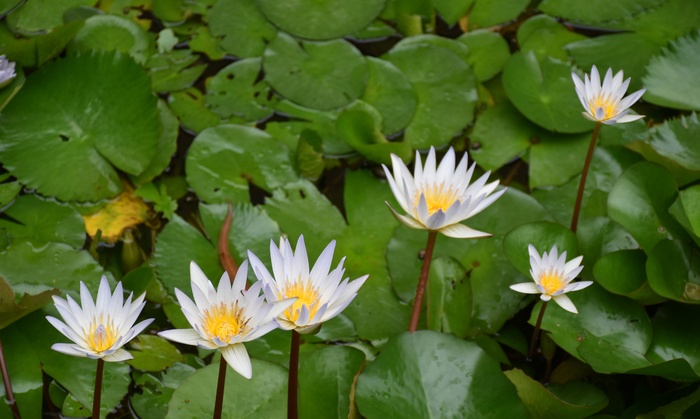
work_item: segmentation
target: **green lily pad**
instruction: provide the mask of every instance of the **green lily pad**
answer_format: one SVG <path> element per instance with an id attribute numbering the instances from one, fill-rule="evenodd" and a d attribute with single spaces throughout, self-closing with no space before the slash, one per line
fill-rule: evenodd
<path id="1" fill-rule="evenodd" d="M 563 47 L 568 44 L 574 42 L 589 39 L 584 36 L 570 31 L 555 19 L 546 15 L 536 15 L 524 22 L 517 31 L 517 39 L 523 53 L 532 51 L 539 60 L 550 57 L 565 61 L 569 58 Z"/>
<path id="2" fill-rule="evenodd" d="M 176 362 L 182 362 L 184 358 L 174 345 L 166 340 L 156 336 L 144 335 L 140 335 L 130 342 L 130 352 L 134 358 L 126 362 L 133 367 L 143 371 L 161 371 L 166 369 Z"/>
<path id="3" fill-rule="evenodd" d="M 391 338 L 375 361 L 366 367 L 358 380 L 356 391 L 357 403 L 361 414 L 368 417 L 398 418 L 413 417 L 428 418 L 469 417 L 487 412 L 495 417 L 523 417 L 527 414 L 513 387 L 502 374 L 497 361 L 492 359 L 474 343 L 461 340 L 453 336 L 430 331 L 420 331 L 413 333 L 404 333 Z"/>
<path id="4" fill-rule="evenodd" d="M 261 58 L 250 58 L 238 61 L 222 69 L 212 78 L 207 79 L 207 92 L 205 96 L 205 102 L 209 108 L 223 119 L 236 115 L 241 117 L 246 121 L 254 122 L 265 119 L 273 113 L 270 87 L 265 81 L 259 80 L 259 75 L 261 71 Z"/>
<path id="5" fill-rule="evenodd" d="M 145 64 L 150 53 L 149 48 L 149 39 L 145 30 L 131 19 L 113 15 L 96 15 L 86 19 L 82 28 L 75 36 L 67 48 L 69 53 L 75 54 L 93 50 L 116 51 L 128 54 L 139 64 Z"/>
<path id="6" fill-rule="evenodd" d="M 532 244 L 541 256 L 545 251 L 549 252 L 555 244 L 560 254 L 567 251 L 567 260 L 570 260 L 580 255 L 577 242 L 576 237 L 569 229 L 559 224 L 543 221 L 524 224 L 511 230 L 505 237 L 503 241 L 503 247 L 508 258 L 520 272 L 529 277 L 530 265 L 530 260 L 528 250 L 528 245 Z"/>
<path id="7" fill-rule="evenodd" d="M 369 278 L 361 288 L 357 296 L 344 312 L 353 322 L 359 336 L 363 339 L 383 339 L 405 330 L 409 322 L 410 307 L 402 303 L 394 292 L 387 268 L 386 249 L 395 229 L 399 223 L 386 208 L 385 201 L 393 201 L 393 196 L 387 184 L 376 177 L 369 170 L 347 171 L 343 190 L 346 215 L 349 226 L 338 240 L 337 254 L 347 256 L 345 265 L 347 273 L 352 279 L 369 273 Z"/>
<path id="8" fill-rule="evenodd" d="M 209 205 L 200 204 L 200 229 L 188 223 L 176 214 L 169 222 L 158 236 L 153 259 L 158 277 L 172 296 L 176 287 L 189 295 L 190 289 L 189 261 L 195 261 L 212 282 L 217 283 L 224 270 L 219 261 L 217 245 L 220 233 L 227 211 L 227 204 Z M 276 223 L 270 218 L 262 207 L 239 203 L 234 206 L 232 212 L 232 222 L 229 234 L 229 244 L 232 257 L 239 264 L 246 259 L 248 248 L 252 251 L 264 262 L 269 260 L 269 240 L 278 240 L 280 233 Z M 187 246 L 181 245 L 188 242 Z"/>
<path id="9" fill-rule="evenodd" d="M 470 68 L 462 57 L 449 49 L 437 46 L 427 41 L 401 41 L 387 55 L 388 60 L 404 73 L 416 92 L 418 103 L 413 119 L 404 132 L 404 138 L 412 147 L 422 149 L 446 144 L 469 124 L 473 118 L 477 97 L 475 80 Z M 455 46 L 463 46 L 458 42 Z"/>
<path id="10" fill-rule="evenodd" d="M 655 292 L 664 297 L 688 303 L 700 303 L 700 258 L 692 247 L 689 240 L 676 240 L 661 240 L 651 251 L 647 251 L 649 258 L 647 262 L 646 269 L 650 285 Z"/>
<path id="11" fill-rule="evenodd" d="M 0 229 L 6 230 L 10 235 L 13 242 L 29 241 L 39 248 L 49 242 L 56 242 L 65 243 L 77 250 L 85 244 L 85 226 L 82 216 L 74 209 L 56 202 L 42 199 L 34 195 L 24 195 L 17 198 L 10 207 L 4 210 L 3 214 L 11 219 L 5 218 L 0 219 Z"/>
<path id="12" fill-rule="evenodd" d="M 0 17 L 4 17 L 7 13 L 11 11 L 21 3 L 22 3 L 22 0 L 0 0 Z"/>
<path id="13" fill-rule="evenodd" d="M 651 342 L 652 328 L 649 318 L 641 305 L 627 298 L 611 294 L 594 284 L 586 289 L 571 293 L 570 297 L 580 314 L 569 313 L 555 304 L 548 304 L 542 323 L 542 329 L 549 331 L 552 339 L 567 352 L 591 365 L 594 370 L 603 373 L 625 372 L 632 369 L 645 367 L 651 364 L 644 356 Z M 530 321 L 533 325 L 540 310 L 540 302 L 533 309 Z"/>
<path id="14" fill-rule="evenodd" d="M 550 15 L 587 23 L 594 23 L 612 20 L 617 20 L 630 19 L 637 15 L 656 7 L 663 3 L 663 0 L 622 0 L 611 4 L 603 0 L 594 0 L 583 3 L 571 2 L 564 0 L 543 0 L 538 6 L 540 10 Z"/>
<path id="15" fill-rule="evenodd" d="M 268 43 L 276 37 L 277 29 L 267 21 L 258 8 L 255 0 L 218 0 L 208 12 L 209 28 L 212 35 L 219 39 L 219 44 L 223 50 L 239 57 L 258 57 L 262 55 Z"/>
<path id="16" fill-rule="evenodd" d="M 291 36 L 281 33 L 268 45 L 265 51 L 263 65 L 267 82 L 281 95 L 301 105 L 316 109 L 327 110 L 342 107 L 361 96 L 367 83 L 368 73 L 366 60 L 356 48 L 346 41 L 341 39 L 320 42 L 304 41 L 298 42 Z"/>
<path id="17" fill-rule="evenodd" d="M 369 76 L 366 89 L 361 99 L 374 107 L 382 115 L 382 132 L 388 135 L 396 133 L 407 126 L 410 122 L 416 109 L 417 101 L 416 94 L 405 75 L 390 62 L 372 57 L 367 57 Z"/>
<path id="18" fill-rule="evenodd" d="M 515 369 L 503 372 L 506 376 L 516 387 L 518 395 L 525 405 L 532 417 L 540 417 L 569 419 L 578 418 L 587 418 L 604 408 L 608 403 L 608 397 L 604 391 L 592 384 L 581 381 L 570 381 L 563 385 L 551 384 L 546 386 L 528 376 L 522 370 Z"/>
<path id="19" fill-rule="evenodd" d="M 646 66 L 650 59 L 659 52 L 664 44 L 638 33 L 619 33 L 594 37 L 571 43 L 564 47 L 575 60 L 578 67 L 588 73 L 594 64 L 601 72 L 610 67 L 615 71 L 624 70 L 625 78 L 631 78 L 628 92 L 635 91 L 643 87 L 642 77 L 646 74 Z"/>
<path id="20" fill-rule="evenodd" d="M 181 92 L 177 92 L 169 95 L 168 101 L 168 105 L 173 112 L 177 115 L 183 128 L 191 132 L 198 133 L 208 128 L 218 125 L 223 121 L 213 112 L 207 108 L 204 103 L 204 95 L 197 88 L 191 88 Z"/>
<path id="21" fill-rule="evenodd" d="M 59 0 L 45 3 L 41 0 L 27 0 L 22 6 L 12 11 L 6 18 L 8 25 L 14 32 L 29 36 L 44 33 L 63 24 L 63 14 L 70 9 L 82 6 L 94 6 L 97 0 Z"/>
<path id="22" fill-rule="evenodd" d="M 542 131 L 538 137 L 539 141 L 530 147 L 529 184 L 531 188 L 562 185 L 582 171 L 586 155 L 590 142 L 590 135 L 587 133 L 575 135 L 558 135 Z"/>
<path id="23" fill-rule="evenodd" d="M 161 130 L 156 147 L 157 151 L 150 163 L 139 175 L 129 177 L 134 185 L 142 185 L 152 180 L 163 172 L 168 166 L 177 148 L 177 142 L 179 131 L 179 121 L 163 100 L 158 100 L 158 109 L 160 118 Z"/>
<path id="24" fill-rule="evenodd" d="M 467 272 L 459 262 L 451 258 L 438 258 L 432 262 L 426 299 L 427 303 L 427 323 L 429 329 L 445 333 L 451 333 L 458 337 L 467 337 L 472 309 L 472 293 L 468 279 Z"/>
<path id="25" fill-rule="evenodd" d="M 582 109 L 580 102 L 577 97 L 571 77 L 572 68 L 566 63 L 550 58 L 543 59 L 539 63 L 533 51 L 525 53 L 517 53 L 512 56 L 504 68 L 503 77 L 503 84 L 508 97 L 518 109 L 531 121 L 549 130 L 564 133 L 581 133 L 593 129 L 593 123 L 581 115 Z"/>
<path id="26" fill-rule="evenodd" d="M 647 282 L 645 266 L 647 258 L 643 251 L 638 250 L 621 250 L 606 254 L 596 262 L 593 271 L 597 283 L 614 294 L 623 295 L 638 301 L 643 304 L 658 303 L 663 299 L 651 289 L 649 283 Z"/>
<path id="27" fill-rule="evenodd" d="M 687 117 L 682 115 L 679 119 L 668 120 L 652 129 L 649 143 L 653 149 L 660 154 L 676 162 L 685 168 L 691 170 L 700 171 L 700 151 L 697 146 L 697 139 L 700 135 L 700 125 L 697 114 L 693 113 Z"/>
<path id="28" fill-rule="evenodd" d="M 581 253 L 584 257 L 584 269 L 581 274 L 586 278 L 590 278 L 593 273 L 594 264 L 603 256 L 610 253 L 625 250 L 632 250 L 639 249 L 639 246 L 631 234 L 620 225 L 607 217 L 594 217 L 581 220 L 576 234 L 579 241 Z"/>
<path id="29" fill-rule="evenodd" d="M 30 76 L 22 89 L 4 110 L 0 120 L 0 160 L 21 182 L 45 195 L 55 196 L 62 200 L 94 201 L 114 196 L 123 189 L 116 169 L 137 176 L 146 169 L 155 155 L 160 131 L 156 98 L 151 94 L 149 77 L 129 57 L 107 53 L 67 58 L 45 66 Z M 53 97 L 51 101 L 44 100 L 48 96 Z"/>
<path id="30" fill-rule="evenodd" d="M 350 395 L 354 380 L 364 362 L 364 354 L 360 351 L 349 347 L 339 346 L 331 346 L 315 351 L 302 361 L 299 370 L 299 417 L 335 418 L 347 418 L 353 407 L 354 401 Z"/>
<path id="31" fill-rule="evenodd" d="M 683 210 L 686 215 L 688 222 L 688 230 L 696 236 L 700 236 L 700 185 L 695 185 L 681 191 L 679 195 Z"/>
<path id="32" fill-rule="evenodd" d="M 331 240 L 338 238 L 346 227 L 345 220 L 336 207 L 310 182 L 303 180 L 288 184 L 281 188 L 273 191 L 272 196 L 266 199 L 264 207 L 271 218 L 278 222 L 281 229 L 294 244 L 300 235 L 305 235 L 305 241 L 308 255 L 311 259 L 316 258 Z"/>
<path id="33" fill-rule="evenodd" d="M 647 74 L 642 81 L 648 89 L 643 99 L 654 104 L 684 110 L 700 110 L 700 89 L 696 84 L 691 82 L 695 76 L 695 71 L 700 65 L 700 58 L 694 52 L 700 48 L 700 33 L 697 32 L 674 40 L 668 48 L 664 48 L 661 54 L 652 58 L 646 68 Z"/>
<path id="34" fill-rule="evenodd" d="M 368 160 L 383 164 L 390 165 L 391 161 L 390 155 L 394 154 L 398 156 L 403 160 L 410 160 L 413 151 L 409 144 L 402 142 L 389 142 L 382 134 L 372 114 L 366 111 L 358 109 L 352 109 L 341 112 L 336 121 L 336 131 L 339 137 L 343 138 L 345 142 L 354 148 Z"/>
<path id="35" fill-rule="evenodd" d="M 474 6 L 469 14 L 469 25 L 470 29 L 475 29 L 494 26 L 503 23 L 516 19 L 527 7 L 529 0 L 476 0 Z"/>
<path id="36" fill-rule="evenodd" d="M 151 9 L 154 15 L 166 22 L 180 22 L 185 20 L 187 8 L 186 7 L 186 0 L 152 0 Z"/>
<path id="37" fill-rule="evenodd" d="M 249 381 L 227 366 L 222 417 L 233 418 L 245 418 L 258 416 L 272 419 L 286 417 L 287 371 L 283 367 L 261 360 L 251 359 L 253 375 Z M 167 418 L 184 418 L 209 417 L 213 413 L 219 366 L 218 362 L 200 369 L 186 379 L 182 383 L 174 392 L 169 405 Z"/>
<path id="38" fill-rule="evenodd" d="M 377 18 L 384 8 L 385 0 L 358 0 L 350 2 L 339 0 L 291 0 L 283 2 L 272 0 L 256 0 L 257 5 L 266 17 L 278 27 L 286 32 L 301 38 L 320 40 L 334 39 L 345 36 L 364 28 Z"/>
<path id="39" fill-rule="evenodd" d="M 660 166 L 649 162 L 641 162 L 630 167 L 619 177 L 609 194 L 608 205 L 610 217 L 627 229 L 648 253 L 659 241 L 670 238 L 682 233 L 682 229 L 669 213 L 668 209 L 676 198 L 677 188 L 674 178 L 667 170 Z"/>
<path id="40" fill-rule="evenodd" d="M 282 186 L 298 178 L 290 157 L 290 151 L 263 131 L 252 127 L 231 124 L 218 126 L 204 130 L 195 139 L 188 151 L 186 162 L 187 181 L 200 198 L 210 203 L 231 202 L 248 202 L 248 181 L 268 191 Z"/>
<path id="41" fill-rule="evenodd" d="M 651 361 L 658 364 L 675 360 L 683 360 L 689 363 L 696 375 L 695 380 L 700 376 L 700 343 L 698 339 L 700 335 L 697 323 L 680 321 L 678 319 L 694 319 L 700 312 L 700 307 L 684 304 L 668 303 L 659 307 L 652 321 L 654 333 L 651 345 L 646 355 Z"/>
<path id="42" fill-rule="evenodd" d="M 448 25 L 454 25 L 459 19 L 465 15 L 475 0 L 433 0 L 433 4 L 435 8 L 440 14 Z"/>
<path id="43" fill-rule="evenodd" d="M 196 371 L 195 367 L 182 363 L 176 363 L 161 374 L 157 378 L 150 374 L 144 374 L 139 377 L 134 379 L 134 384 L 138 390 L 130 396 L 130 405 L 140 417 L 144 417 L 161 419 L 166 417 L 168 410 L 168 405 L 176 388 Z"/>
<path id="44" fill-rule="evenodd" d="M 510 56 L 510 52 L 507 41 L 500 34 L 484 29 L 467 32 L 456 39 L 469 47 L 469 55 L 467 61 L 472 68 L 477 81 L 482 82 L 490 79 L 500 73 Z"/>
<path id="45" fill-rule="evenodd" d="M 12 289 L 2 277 L 0 277 L 0 330 L 10 325 L 14 322 L 49 303 L 54 295 L 58 294 L 58 290 L 48 290 L 35 295 L 31 295 L 25 294 L 20 297 L 15 295 Z"/>
<path id="46" fill-rule="evenodd" d="M 0 50 L 6 55 L 8 60 L 17 62 L 17 66 L 30 67 L 36 67 L 41 65 L 60 54 L 66 46 L 80 30 L 83 25 L 83 21 L 75 21 L 56 28 L 50 32 L 42 35 L 34 36 L 30 38 L 17 38 L 4 24 L 0 24 Z"/>
<path id="47" fill-rule="evenodd" d="M 520 155 L 531 146 L 531 140 L 538 130 L 535 126 L 520 113 L 511 103 L 506 101 L 488 108 L 479 115 L 471 134 L 472 144 L 469 156 L 486 170 L 494 170 L 500 168 Z"/>

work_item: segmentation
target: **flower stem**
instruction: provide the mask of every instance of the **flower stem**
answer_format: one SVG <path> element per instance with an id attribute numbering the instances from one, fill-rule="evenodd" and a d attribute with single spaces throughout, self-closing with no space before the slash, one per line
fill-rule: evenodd
<path id="1" fill-rule="evenodd" d="M 3 381 L 5 389 L 5 395 L 6 402 L 9 406 L 14 418 L 17 419 L 21 419 L 21 415 L 15 400 L 8 373 L 5 360 L 4 354 L 4 350 L 2 346 L 2 342 L 0 340 L 0 370 L 2 374 Z"/>
<path id="2" fill-rule="evenodd" d="M 93 403 L 92 414 L 92 419 L 100 419 L 100 412 L 101 392 L 102 386 L 104 365 L 104 361 L 102 358 L 98 358 L 97 362 L 96 379 L 95 383 Z"/>
<path id="3" fill-rule="evenodd" d="M 299 358 L 300 334 L 294 330 L 292 330 L 292 336 L 290 354 L 288 388 L 288 419 L 298 419 L 298 370 Z"/>
<path id="4" fill-rule="evenodd" d="M 218 378 L 217 389 L 215 400 L 215 404 L 213 418 L 216 419 L 220 419 L 222 416 L 222 411 L 224 391 L 227 366 L 226 360 L 222 356 L 220 360 L 220 365 Z"/>
<path id="5" fill-rule="evenodd" d="M 592 135 L 584 165 L 582 172 L 576 199 L 571 225 L 571 231 L 575 233 L 577 228 L 585 186 L 586 181 L 596 143 L 602 124 L 603 123 L 598 122 L 595 127 Z"/>
<path id="6" fill-rule="evenodd" d="M 531 340 L 528 355 L 531 359 L 534 356 L 539 338 L 541 325 L 545 311 L 548 301 L 544 301 L 542 304 Z"/>
<path id="7" fill-rule="evenodd" d="M 437 235 L 437 231 L 429 231 L 427 244 L 420 276 L 413 305 L 410 323 L 408 331 L 412 333 L 417 330 L 424 296 L 428 278 L 433 251 Z"/>

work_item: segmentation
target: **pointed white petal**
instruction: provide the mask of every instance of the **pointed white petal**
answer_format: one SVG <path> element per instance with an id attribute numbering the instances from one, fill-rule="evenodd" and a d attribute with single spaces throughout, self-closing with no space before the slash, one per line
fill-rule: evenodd
<path id="1" fill-rule="evenodd" d="M 197 331 L 193 329 L 173 329 L 159 332 L 158 336 L 172 341 L 189 345 L 197 346 L 199 341 L 203 340 L 201 335 Z"/>
<path id="2" fill-rule="evenodd" d="M 133 359 L 133 357 L 130 353 L 123 349 L 118 349 L 113 353 L 109 355 L 102 357 L 102 359 L 106 362 L 119 362 L 128 360 Z"/>
<path id="3" fill-rule="evenodd" d="M 489 237 L 492 235 L 489 233 L 478 231 L 467 226 L 463 224 L 457 223 L 442 228 L 438 230 L 438 231 L 446 236 L 456 238 L 476 238 Z"/>
<path id="4" fill-rule="evenodd" d="M 593 282 L 591 281 L 580 281 L 578 282 L 574 282 L 567 285 L 564 290 L 564 293 L 581 290 L 593 284 Z"/>
<path id="5" fill-rule="evenodd" d="M 237 372 L 245 378 L 248 379 L 252 378 L 252 365 L 248 354 L 244 345 L 242 344 L 234 344 L 236 345 L 231 345 L 221 348 L 222 355 L 228 364 Z"/>
<path id="6" fill-rule="evenodd" d="M 386 203 L 390 210 L 393 216 L 400 222 L 410 228 L 417 229 L 427 229 L 426 227 L 415 220 L 411 217 L 398 214 L 386 201 Z"/>
<path id="7" fill-rule="evenodd" d="M 559 294 L 561 295 L 553 296 L 553 300 L 561 307 L 565 310 L 575 314 L 579 314 L 575 306 L 568 296 L 565 294 Z"/>
<path id="8" fill-rule="evenodd" d="M 528 294 L 538 294 L 542 293 L 534 282 L 526 282 L 522 283 L 510 285 L 511 289 L 518 292 Z"/>

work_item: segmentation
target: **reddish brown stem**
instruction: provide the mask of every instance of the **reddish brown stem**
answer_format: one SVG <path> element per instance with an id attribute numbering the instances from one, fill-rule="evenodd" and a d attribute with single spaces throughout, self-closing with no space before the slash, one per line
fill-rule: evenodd
<path id="1" fill-rule="evenodd" d="M 571 231 L 576 233 L 580 213 L 585 185 L 596 143 L 602 124 L 603 123 L 598 122 L 595 127 L 592 135 L 584 165 L 582 172 L 578 190 L 571 224 Z"/>
<path id="2" fill-rule="evenodd" d="M 227 364 L 225 360 L 222 355 L 220 361 L 220 366 L 219 370 L 217 387 L 215 399 L 215 404 L 213 418 L 216 419 L 220 419 L 222 416 L 223 398 L 224 394 L 226 373 L 227 368 Z"/>
<path id="3" fill-rule="evenodd" d="M 220 262 L 223 267 L 228 274 L 231 282 L 233 282 L 238 269 L 238 266 L 231 255 L 228 238 L 232 221 L 232 206 L 229 202 L 227 215 L 221 229 L 218 242 L 218 250 Z"/>
<path id="4" fill-rule="evenodd" d="M 421 312 L 423 300 L 427 283 L 433 251 L 437 235 L 437 231 L 429 231 L 427 245 L 424 256 L 423 263 L 414 301 L 412 311 L 411 318 L 408 331 L 412 333 L 417 330 Z"/>
<path id="5" fill-rule="evenodd" d="M 97 361 L 96 379 L 95 383 L 93 403 L 92 412 L 92 419 L 100 419 L 100 410 L 101 394 L 103 377 L 104 363 L 103 359 L 99 358 Z"/>
<path id="6" fill-rule="evenodd" d="M 298 382 L 300 334 L 294 330 L 292 330 L 292 336 L 290 352 L 288 388 L 288 419 L 298 419 Z"/>
<path id="7" fill-rule="evenodd" d="M 16 402 L 9 377 L 6 365 L 4 354 L 4 350 L 2 346 L 2 342 L 0 340 L 0 372 L 2 373 L 2 377 L 5 389 L 5 396 L 6 402 L 9 406 L 14 418 L 17 419 L 21 419 L 21 415 Z"/>
<path id="8" fill-rule="evenodd" d="M 541 330 L 541 325 L 545 311 L 548 301 L 544 301 L 542 304 L 531 340 L 528 355 L 530 358 L 534 357 Z"/>

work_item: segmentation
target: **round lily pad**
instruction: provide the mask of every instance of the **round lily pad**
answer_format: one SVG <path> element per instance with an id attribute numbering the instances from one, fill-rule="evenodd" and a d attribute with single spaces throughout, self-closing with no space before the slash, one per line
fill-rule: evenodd
<path id="1" fill-rule="evenodd" d="M 115 196 L 122 188 L 117 169 L 132 175 L 138 175 L 146 169 L 155 155 L 160 131 L 157 101 L 150 91 L 150 79 L 130 57 L 112 53 L 101 53 L 67 58 L 45 66 L 29 77 L 23 88 L 7 106 L 0 117 L 0 160 L 21 182 L 45 195 L 55 196 L 64 201 L 94 201 Z"/>
<path id="2" fill-rule="evenodd" d="M 485 29 L 467 32 L 458 38 L 459 41 L 469 47 L 469 53 L 468 62 L 472 67 L 475 76 L 478 81 L 482 82 L 490 79 L 500 72 L 510 56 L 510 51 L 507 41 L 499 34 Z"/>
<path id="3" fill-rule="evenodd" d="M 668 120 L 661 125 L 654 127 L 651 132 L 651 136 L 649 140 L 651 146 L 660 154 L 672 160 L 687 169 L 696 171 L 700 170 L 700 151 L 697 140 L 700 138 L 700 122 L 696 114 L 694 113 L 687 117 L 683 116 L 680 119 Z"/>
<path id="4" fill-rule="evenodd" d="M 659 6 L 665 0 L 621 0 L 611 3 L 605 0 L 592 0 L 584 2 L 573 2 L 566 0 L 543 0 L 538 6 L 540 10 L 552 16 L 588 23 L 593 23 L 614 20 L 630 19 L 637 15 Z"/>
<path id="5" fill-rule="evenodd" d="M 384 8 L 385 0 L 355 0 L 351 1 L 339 0 L 289 0 L 285 1 L 271 0 L 256 0 L 258 6 L 265 16 L 278 27 L 289 33 L 302 38 L 322 40 L 338 38 L 360 30 L 364 28 L 377 18 Z"/>
<path id="6" fill-rule="evenodd" d="M 349 43 L 341 39 L 321 42 L 304 41 L 298 42 L 291 36 L 281 33 L 268 46 L 264 55 L 264 67 L 266 79 L 275 90 L 283 96 L 301 105 L 316 109 L 327 110 L 341 107 L 360 97 L 364 91 L 368 75 L 366 60 L 360 52 Z"/>
<path id="7" fill-rule="evenodd" d="M 527 53 L 517 53 L 512 56 L 504 68 L 503 77 L 503 84 L 509 98 L 518 109 L 529 119 L 539 125 L 550 130 L 565 133 L 581 133 L 592 129 L 594 124 L 581 115 L 583 109 L 577 96 L 571 77 L 571 67 L 566 63 L 546 57 L 539 62 L 532 51 Z"/>
<path id="8" fill-rule="evenodd" d="M 186 161 L 187 180 L 201 199 L 211 203 L 248 201 L 248 185 L 249 181 L 266 190 L 271 190 L 292 181 L 298 177 L 292 164 L 289 150 L 267 133 L 256 128 L 231 124 L 214 127 L 205 130 L 197 136 L 189 149 Z"/>
<path id="9" fill-rule="evenodd" d="M 372 105 L 381 114 L 383 123 L 382 132 L 388 135 L 396 133 L 407 126 L 413 117 L 417 103 L 416 93 L 404 74 L 390 62 L 371 57 L 367 57 L 369 77 L 366 89 L 361 99 Z"/>
<path id="10" fill-rule="evenodd" d="M 115 15 L 96 15 L 85 20 L 84 26 L 76 35 L 68 46 L 68 51 L 72 53 L 90 51 L 90 50 L 119 51 L 131 55 L 134 60 L 141 64 L 145 64 L 149 55 L 149 39 L 146 31 L 133 20 Z"/>
<path id="11" fill-rule="evenodd" d="M 205 96 L 205 102 L 211 110 L 224 119 L 229 118 L 234 115 L 240 116 L 247 121 L 256 121 L 264 119 L 272 114 L 273 110 L 270 106 L 270 86 L 259 77 L 261 70 L 261 58 L 250 58 L 238 61 L 222 69 L 214 76 L 207 80 L 207 92 Z"/>
<path id="12" fill-rule="evenodd" d="M 240 57 L 257 57 L 261 56 L 268 42 L 275 38 L 277 32 L 276 28 L 267 21 L 261 13 L 254 0 L 217 0 L 208 12 L 209 29 L 214 37 L 218 38 L 220 47 L 230 53 Z"/>
<path id="13" fill-rule="evenodd" d="M 413 119 L 405 131 L 405 140 L 415 148 L 427 148 L 446 144 L 469 124 L 473 118 L 477 97 L 476 84 L 471 70 L 463 58 L 450 49 L 437 46 L 430 42 L 410 42 L 409 46 L 398 43 L 389 53 L 387 57 L 396 67 L 404 73 L 413 86 L 418 97 L 418 105 Z M 454 43 L 465 48 L 462 44 Z"/>
<path id="14" fill-rule="evenodd" d="M 15 9 L 7 15 L 6 20 L 9 26 L 14 32 L 26 35 L 34 35 L 46 32 L 63 24 L 63 14 L 70 9 L 82 6 L 92 6 L 98 1 L 94 0 L 53 0 L 47 2 L 43 0 L 28 0 L 20 7 Z"/>

